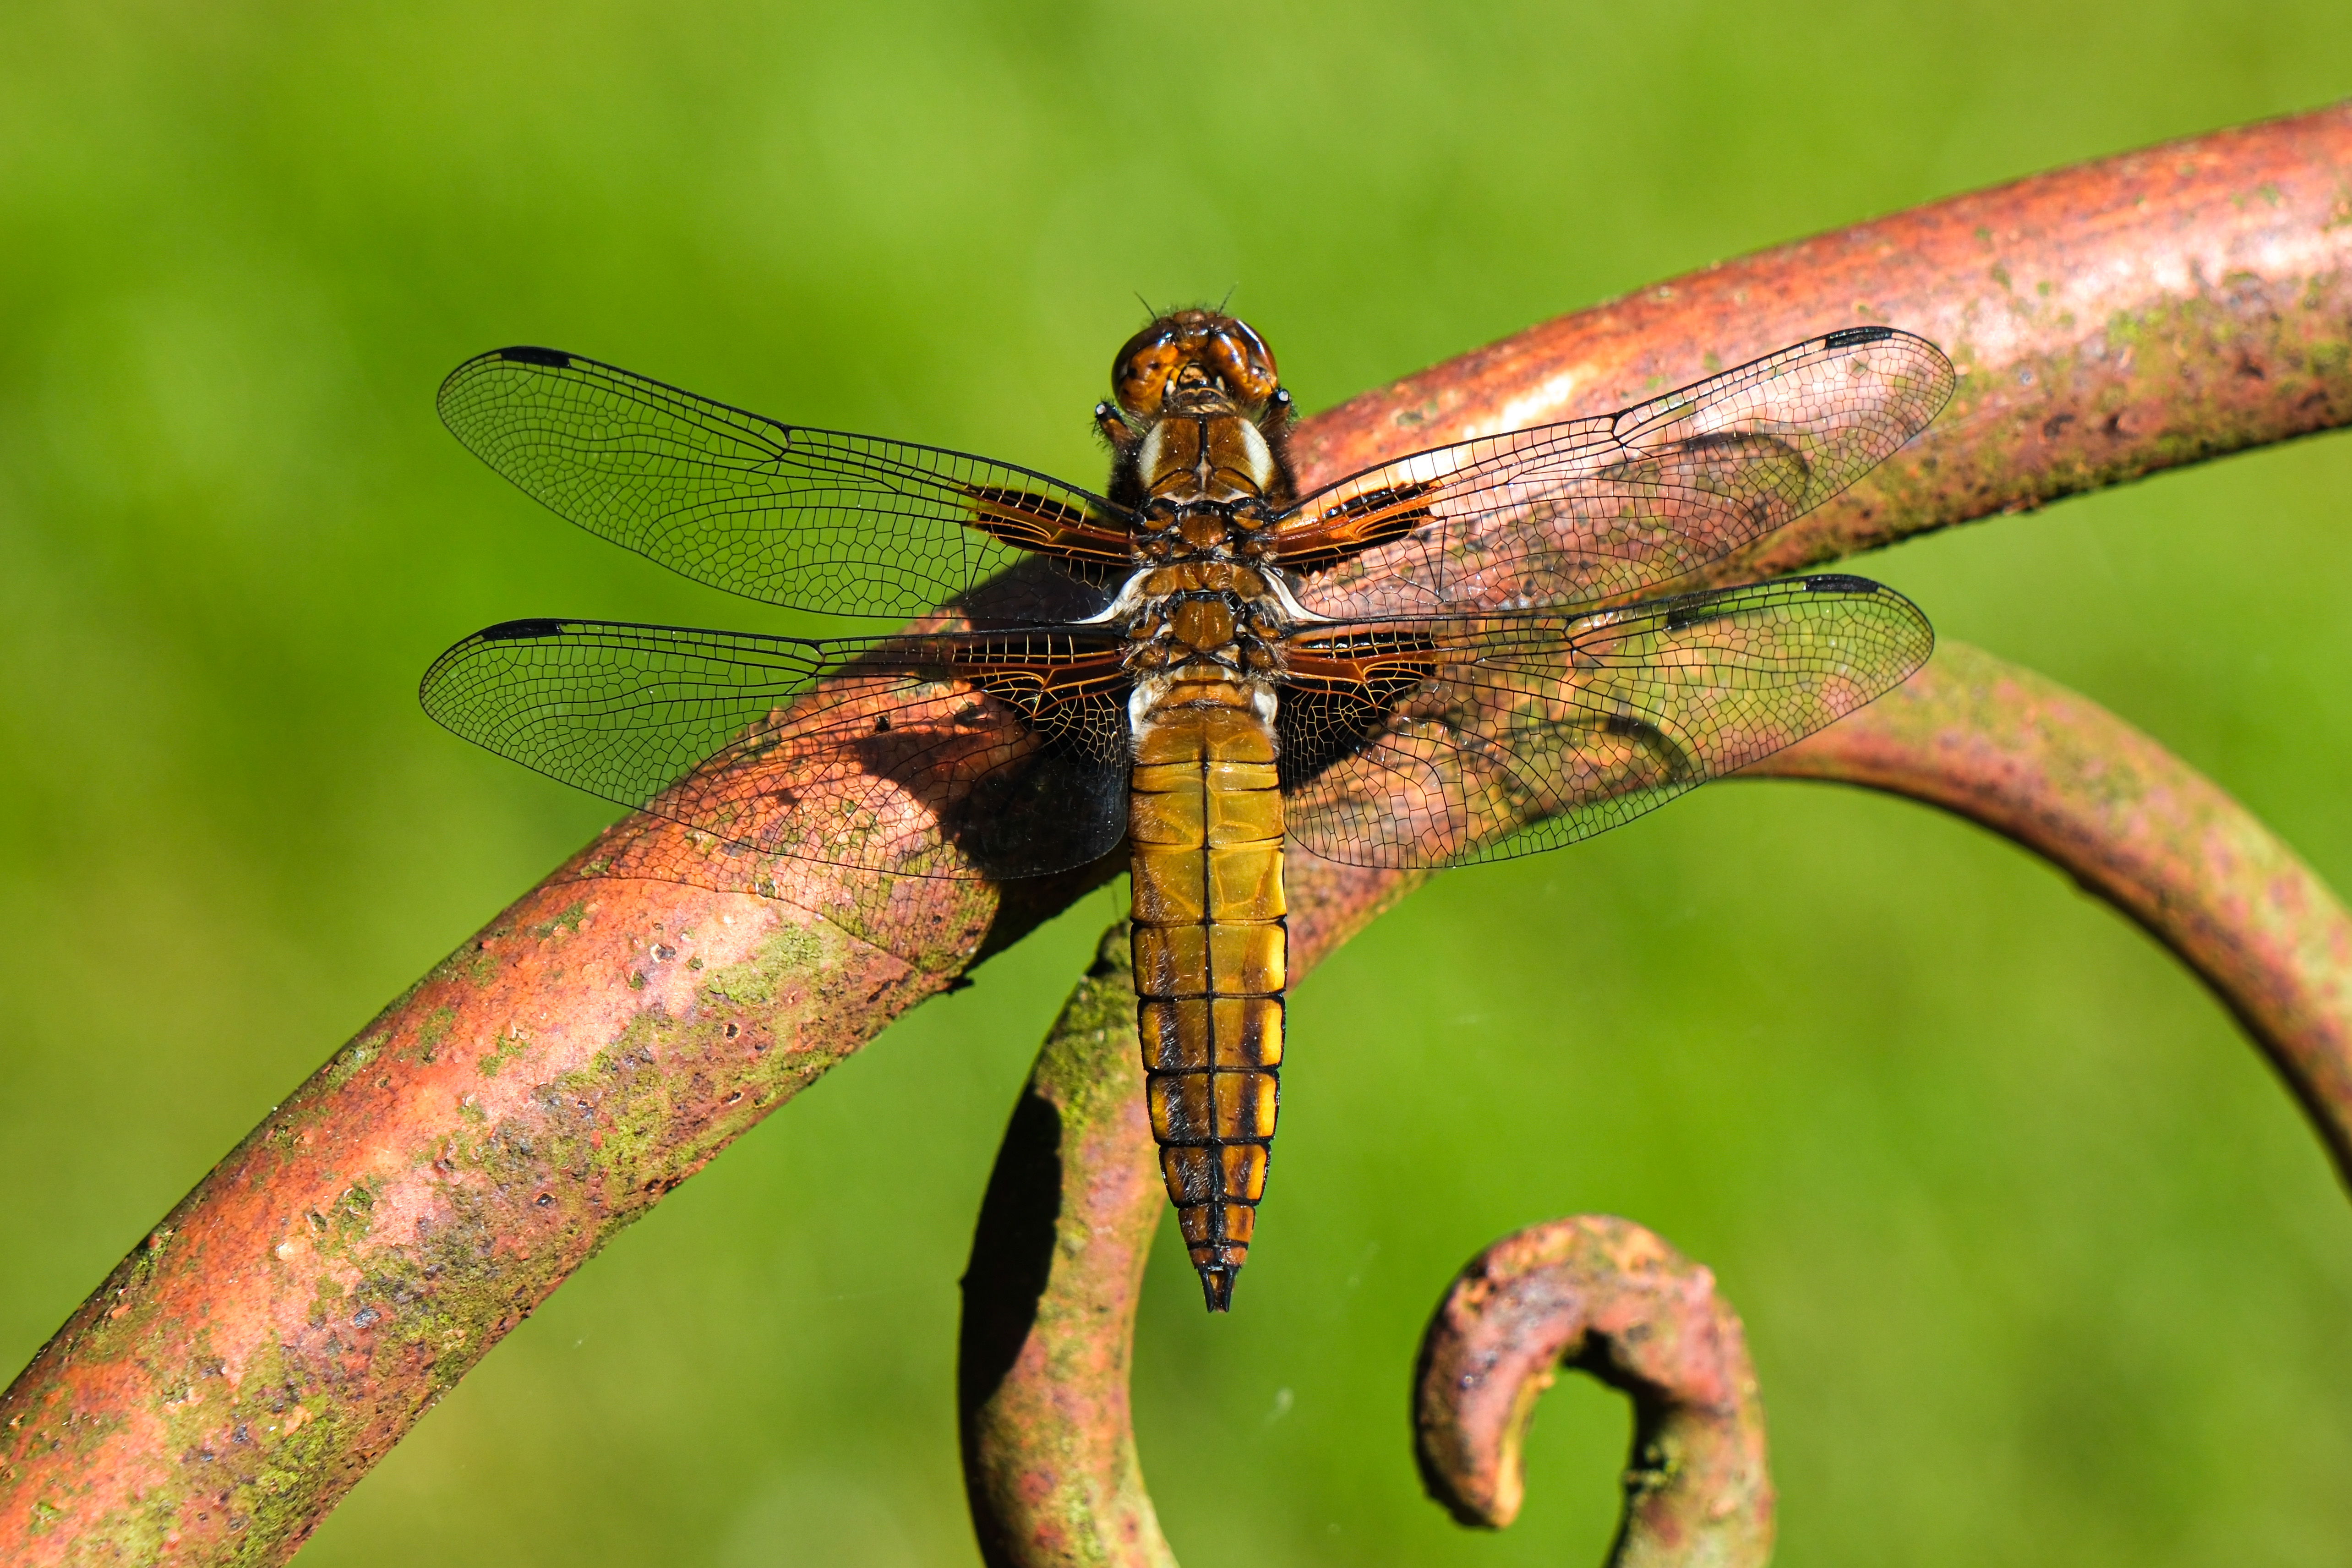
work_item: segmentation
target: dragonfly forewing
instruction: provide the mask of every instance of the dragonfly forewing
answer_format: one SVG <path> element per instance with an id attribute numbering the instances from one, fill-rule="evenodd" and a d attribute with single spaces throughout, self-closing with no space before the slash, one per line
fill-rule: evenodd
<path id="1" fill-rule="evenodd" d="M 1658 593 L 1800 517 L 1843 489 L 1925 427 L 1949 397 L 1955 382 L 1949 361 L 1929 342 L 1888 328 L 1835 331 L 1618 413 L 1504 434 L 1425 451 L 1347 479 L 1303 500 L 1279 526 L 1284 558 L 1309 570 L 1331 558 L 1336 540 L 1356 548 L 1298 589 L 1304 607 L 1337 618 L 1591 606 Z"/>
<path id="2" fill-rule="evenodd" d="M 563 350 L 509 348 L 481 354 L 453 370 L 437 396 L 442 417 L 457 438 L 501 476 L 572 522 L 699 582 L 785 608 L 904 620 L 959 598 L 1035 551 L 1094 604 L 1126 557 L 1129 524 L 1107 500 L 1043 474 L 949 449 L 781 423 Z"/>

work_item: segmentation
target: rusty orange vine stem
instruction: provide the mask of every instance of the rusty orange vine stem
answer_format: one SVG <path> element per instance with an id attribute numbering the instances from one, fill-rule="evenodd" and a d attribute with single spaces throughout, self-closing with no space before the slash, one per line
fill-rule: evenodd
<path id="1" fill-rule="evenodd" d="M 1131 1568 L 1174 1568 L 1144 1485 L 1128 1405 L 1136 1310 L 1151 1240 L 1166 1205 L 1144 1104 L 1128 926 L 1120 921 L 1103 934 L 1095 961 L 1057 1016 L 1016 1104 L 984 1197 L 966 1276 L 959 1349 L 958 1397 L 967 1490 L 983 1559 L 992 1568 L 1081 1563 Z"/>
<path id="2" fill-rule="evenodd" d="M 2220 788 L 2134 727 L 2059 684 L 1967 646 L 1947 643 L 1922 674 L 1866 710 L 1746 770 L 1742 777 L 1824 780 L 1870 787 L 1938 805 L 2002 834 L 2049 860 L 2147 930 L 2203 979 L 2261 1048 L 2309 1116 L 2347 1184 L 2352 1184 L 2352 918 L 2332 890 L 2294 852 Z"/>
<path id="3" fill-rule="evenodd" d="M 1740 775 L 1851 783 L 1935 804 L 2032 849 L 2137 921 L 2199 974 L 2272 1058 L 2344 1168 L 2352 1139 L 2352 917 L 2309 867 L 2216 785 L 2095 703 L 1980 650 L 1949 641 L 1904 689 Z M 1049 1038 L 1004 1146 L 982 1224 L 1007 1237 L 1034 1226 L 1029 1270 L 975 1269 L 966 1279 L 963 1413 L 969 1490 L 987 1558 L 995 1568 L 1162 1568 L 1172 1559 L 1156 1524 L 1129 1423 L 1126 1380 L 1141 1258 L 1160 1216 L 1132 1049 L 1113 1031 L 1123 975 L 1114 933 Z M 1612 1311 L 1643 1310 L 1696 1358 L 1637 1398 L 1634 1479 L 1647 1475 L 1643 1449 L 1664 1439 L 1683 1445 L 1688 1485 L 1631 1488 L 1615 1563 L 1759 1563 L 1770 1539 L 1760 1407 L 1737 1390 L 1744 1363 L 1695 1305 L 1680 1311 L 1662 1290 L 1660 1256 L 1589 1215 L 1496 1244 L 1464 1279 L 1529 1276 L 1581 1252 L 1570 1300 L 1559 1275 L 1507 1311 L 1482 1324 L 1458 1284 L 1432 1328 L 1415 1404 L 1424 1473 L 1447 1507 L 1486 1523 L 1507 1522 L 1518 1491 L 1516 1434 L 1559 1357 L 1623 1387 L 1645 1375 L 1607 1339 Z M 1478 1382 L 1427 1373 L 1489 1352 L 1500 1358 Z M 1301 972 L 1336 946 L 1328 928 L 1298 954 Z M 1299 871 L 1342 879 L 1364 875 L 1301 857 Z M 1527 1350 L 1555 1334 L 1552 1357 Z"/>
<path id="4" fill-rule="evenodd" d="M 89 1560 L 278 1563 L 447 1388 L 614 1233 L 897 1016 L 1076 895 L 1084 877 L 1040 885 L 909 884 L 930 925 L 910 952 L 879 952 L 794 906 L 668 883 L 579 880 L 593 845 L 470 939 L 296 1089 L 133 1249 L 0 1397 L 0 1543 L 28 1564 Z M 1598 411 L 1835 325 L 1888 320 L 1944 343 L 1966 373 L 1951 410 L 1927 436 L 1843 499 L 1710 575 L 1721 582 L 1829 559 L 1920 531 L 2352 420 L 2352 110 L 2337 108 L 2100 162 L 1951 200 L 1726 265 L 1564 318 L 1316 416 L 1296 446 L 1307 484 L 1441 439 Z M 1293 880 L 1294 934 L 1303 956 L 1324 950 L 1405 891 L 1406 878 L 1341 870 Z M 634 818 L 615 831 L 639 837 L 664 829 Z"/>

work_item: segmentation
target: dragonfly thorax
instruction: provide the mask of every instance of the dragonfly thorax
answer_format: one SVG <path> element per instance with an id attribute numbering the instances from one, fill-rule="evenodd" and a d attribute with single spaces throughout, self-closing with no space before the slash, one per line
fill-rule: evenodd
<path id="1" fill-rule="evenodd" d="M 1180 377 L 1128 454 L 1142 500 L 1134 547 L 1139 569 L 1121 598 L 1128 610 L 1129 672 L 1136 682 L 1134 709 L 1139 723 L 1172 705 L 1202 703 L 1273 711 L 1273 680 L 1281 671 L 1276 640 L 1288 628 L 1276 569 L 1271 563 L 1273 499 L 1288 496 L 1289 475 L 1255 420 L 1219 386 L 1187 384 Z"/>
<path id="2" fill-rule="evenodd" d="M 1249 566 L 1216 561 L 1193 560 L 1147 569 L 1131 580 L 1124 598 L 1129 603 L 1127 668 L 1139 683 L 1165 674 L 1187 680 L 1271 679 L 1280 670 L 1276 641 L 1286 628 L 1282 601 L 1266 574 Z"/>

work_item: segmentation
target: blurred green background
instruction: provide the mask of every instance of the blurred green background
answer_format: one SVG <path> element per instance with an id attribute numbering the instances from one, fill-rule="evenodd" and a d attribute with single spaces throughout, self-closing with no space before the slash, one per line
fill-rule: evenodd
<path id="1" fill-rule="evenodd" d="M 0 1363 L 16 1367 L 207 1165 L 389 998 L 593 832 L 604 808 L 452 740 L 417 711 L 415 679 L 445 644 L 493 619 L 552 613 L 781 629 L 790 618 L 687 584 L 532 508 L 439 430 L 431 392 L 461 357 L 510 341 L 564 344 L 765 412 L 995 453 L 1088 479 L 1099 465 L 1085 417 L 1139 303 L 1234 295 L 1310 409 L 1554 314 L 1714 259 L 2052 165 L 2330 100 L 2352 89 L 2352 19 L 2341 3 L 1540 5 L 417 5 L 379 7 L 16 2 L 0 18 Z M 2136 931 L 2000 840 L 1911 805 L 1816 786 L 1722 786 L 1580 849 L 1440 879 L 1298 988 L 1279 1165 L 1235 1316 L 1210 1321 L 1165 1228 L 1141 1316 L 1137 1420 L 1163 1522 L 1186 1564 L 1597 1563 L 1613 1521 L 1627 1416 L 1614 1395 L 1566 1383 L 1541 1407 L 1523 1521 L 1499 1537 L 1460 1532 L 1420 1495 L 1407 1451 L 1406 1383 L 1420 1325 L 1455 1267 L 1510 1227 L 1575 1210 L 1633 1215 L 1713 1267 L 1748 1325 L 1771 1417 L 1786 1563 L 2341 1563 L 2352 1531 L 2352 1212 L 2291 1103 L 2210 998 Z M 320 1531 L 306 1564 L 970 1563 L 950 1394 L 957 1279 L 992 1152 L 1038 1037 L 1115 902 L 1105 892 L 906 1021 L 621 1237 L 437 1409 Z M 2155 731 L 2352 889 L 2344 768 L 2352 750 L 2352 438 L 2333 436 L 1912 544 L 1867 562 L 1957 636 L 2034 665 Z"/>

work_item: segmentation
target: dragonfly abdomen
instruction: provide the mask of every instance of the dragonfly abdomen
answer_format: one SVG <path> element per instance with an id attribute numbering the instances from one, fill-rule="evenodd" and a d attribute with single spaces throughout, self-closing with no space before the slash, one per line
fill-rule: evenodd
<path id="1" fill-rule="evenodd" d="M 1134 969 L 1150 1113 L 1168 1191 L 1212 1310 L 1227 1310 L 1234 1276 L 1246 1258 L 1276 1125 L 1286 963 L 1283 860 L 1284 825 L 1272 724 L 1251 707 L 1246 684 L 1223 688 L 1232 696 L 1161 710 L 1138 726 L 1130 809 Z"/>

